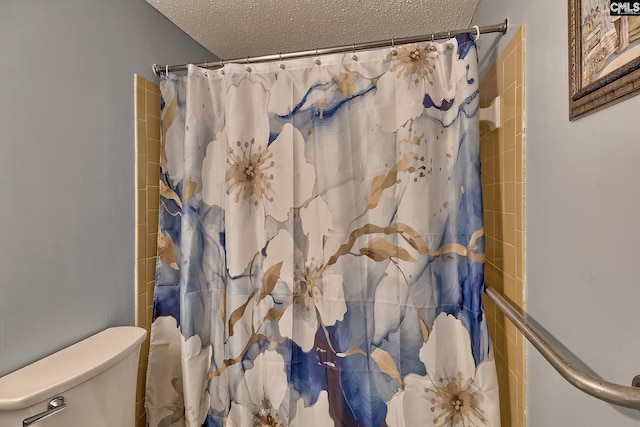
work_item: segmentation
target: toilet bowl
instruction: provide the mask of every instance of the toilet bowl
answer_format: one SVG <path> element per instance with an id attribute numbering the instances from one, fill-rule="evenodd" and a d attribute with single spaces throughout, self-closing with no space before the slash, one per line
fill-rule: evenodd
<path id="1" fill-rule="evenodd" d="M 101 332 L 34 363 L 0 378 L 0 427 L 22 427 L 27 426 L 44 427 L 135 427 L 135 403 L 138 363 L 141 344 L 146 335 L 146 330 L 136 327 L 113 327 Z"/>

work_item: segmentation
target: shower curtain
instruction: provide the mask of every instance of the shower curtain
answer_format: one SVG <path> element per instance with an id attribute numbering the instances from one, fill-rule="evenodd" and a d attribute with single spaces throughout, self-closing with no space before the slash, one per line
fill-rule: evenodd
<path id="1" fill-rule="evenodd" d="M 228 64 L 216 71 L 189 66 L 187 77 L 172 75 L 162 79 L 162 141 L 157 272 L 146 389 L 146 410 L 150 427 L 185 426 L 499 426 L 497 374 L 481 301 L 483 283 L 484 239 L 479 168 L 478 79 L 476 45 L 467 33 L 443 42 L 406 45 L 382 50 L 316 57 L 262 64 Z"/>

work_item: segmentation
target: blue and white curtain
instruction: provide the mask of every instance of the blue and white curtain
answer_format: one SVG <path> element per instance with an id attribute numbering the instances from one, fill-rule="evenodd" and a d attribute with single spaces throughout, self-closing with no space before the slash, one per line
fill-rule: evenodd
<path id="1" fill-rule="evenodd" d="M 324 56 L 266 64 L 232 65 L 213 71 L 190 66 L 186 77 L 171 75 L 162 81 L 162 153 L 161 158 L 159 247 L 145 407 L 150 427 L 187 426 L 500 426 L 496 372 L 481 301 L 483 281 L 484 238 L 479 170 L 478 80 L 476 46 L 471 35 L 461 35 L 441 43 L 425 43 L 354 54 Z"/>

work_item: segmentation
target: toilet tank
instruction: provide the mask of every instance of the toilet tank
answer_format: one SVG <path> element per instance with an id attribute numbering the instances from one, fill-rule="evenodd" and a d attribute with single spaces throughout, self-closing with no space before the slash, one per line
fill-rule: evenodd
<path id="1" fill-rule="evenodd" d="M 110 328 L 14 372 L 0 378 L 0 427 L 22 427 L 26 425 L 37 427 L 135 427 L 135 405 L 138 362 L 141 344 L 146 335 L 146 330 L 136 327 L 116 327 Z M 37 420 L 38 416 L 45 413 L 52 414 Z M 63 399 L 65 407 L 61 409 Z"/>

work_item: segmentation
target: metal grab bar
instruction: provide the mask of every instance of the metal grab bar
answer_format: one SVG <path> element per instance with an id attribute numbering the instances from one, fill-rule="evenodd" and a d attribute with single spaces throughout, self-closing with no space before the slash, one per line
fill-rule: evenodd
<path id="1" fill-rule="evenodd" d="M 484 292 L 527 339 L 564 379 L 582 391 L 592 396 L 615 405 L 640 410 L 640 382 L 637 375 L 632 382 L 633 386 L 623 386 L 600 379 L 578 369 L 548 340 L 518 312 L 516 308 L 489 285 L 485 284 Z"/>

